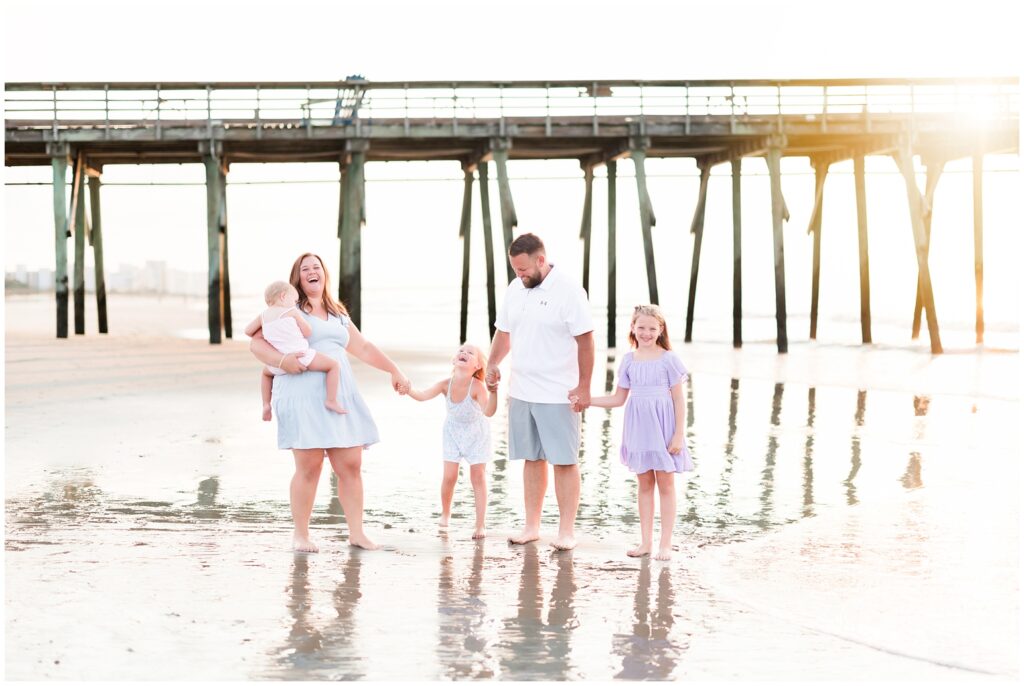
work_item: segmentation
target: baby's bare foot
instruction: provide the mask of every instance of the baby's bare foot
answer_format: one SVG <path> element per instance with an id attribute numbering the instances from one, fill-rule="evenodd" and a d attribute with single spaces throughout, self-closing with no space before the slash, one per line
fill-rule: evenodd
<path id="1" fill-rule="evenodd" d="M 672 550 L 671 546 L 666 548 L 660 548 L 658 552 L 653 557 L 657 560 L 670 560 L 672 556 Z"/>
<path id="2" fill-rule="evenodd" d="M 634 548 L 627 551 L 627 555 L 631 557 L 641 557 L 646 556 L 650 554 L 651 548 L 650 544 L 640 544 Z"/>
<path id="3" fill-rule="evenodd" d="M 318 546 L 307 536 L 301 536 L 297 534 L 293 536 L 293 550 L 296 552 L 307 552 L 314 553 L 319 552 Z"/>
<path id="4" fill-rule="evenodd" d="M 272 417 L 272 409 L 270 403 L 264 404 L 263 408 L 262 419 L 264 421 L 271 421 Z"/>
<path id="5" fill-rule="evenodd" d="M 539 538 L 539 530 L 524 529 L 520 534 L 511 536 L 508 539 L 509 542 L 515 544 L 523 544 L 538 540 Z"/>
<path id="6" fill-rule="evenodd" d="M 380 547 L 364 535 L 352 536 L 350 534 L 349 541 L 349 545 L 366 550 L 376 550 Z"/>
<path id="7" fill-rule="evenodd" d="M 341 406 L 337 401 L 333 400 L 327 400 L 324 404 L 328 409 L 340 414 L 346 414 L 349 412 Z"/>
<path id="8" fill-rule="evenodd" d="M 483 539 L 486 535 L 485 527 L 477 527 L 474 531 L 471 538 L 475 540 L 479 539 Z"/>

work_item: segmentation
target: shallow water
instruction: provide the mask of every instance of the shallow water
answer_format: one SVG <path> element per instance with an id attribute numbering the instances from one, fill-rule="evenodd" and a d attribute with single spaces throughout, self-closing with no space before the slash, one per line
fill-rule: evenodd
<path id="1" fill-rule="evenodd" d="M 775 355 L 752 344 L 738 353 L 715 346 L 679 346 L 690 370 L 687 438 L 697 470 L 678 479 L 677 551 L 671 562 L 629 559 L 623 551 L 636 538 L 635 483 L 617 458 L 622 412 L 590 409 L 584 419 L 578 549 L 556 553 L 547 546 L 556 524 L 554 493 L 547 495 L 542 541 L 510 547 L 503 538 L 521 525 L 522 468 L 505 460 L 504 408 L 493 421 L 495 458 L 489 472 L 488 539 L 472 542 L 472 496 L 465 473 L 458 486 L 452 526 L 437 530 L 441 402 L 418 403 L 392 395 L 383 375 L 357 364 L 358 380 L 385 440 L 364 454 L 367 532 L 385 548 L 371 553 L 348 548 L 333 476 L 323 475 L 312 524 L 323 551 L 314 556 L 289 552 L 288 454 L 274 450 L 274 426 L 258 422 L 257 371 L 240 341 L 215 348 L 197 342 L 120 337 L 55 340 L 8 334 L 6 389 L 6 677 L 10 679 L 598 679 L 763 678 L 972 679 L 1017 677 L 1019 538 L 1019 405 L 1012 385 L 991 380 L 1018 374 L 1016 355 L 935 358 L 897 351 L 802 348 L 790 353 L 788 369 L 758 363 Z M 448 354 L 396 351 L 394 356 L 419 386 L 446 375 Z M 618 357 L 613 352 L 595 372 L 593 389 L 609 388 Z"/>

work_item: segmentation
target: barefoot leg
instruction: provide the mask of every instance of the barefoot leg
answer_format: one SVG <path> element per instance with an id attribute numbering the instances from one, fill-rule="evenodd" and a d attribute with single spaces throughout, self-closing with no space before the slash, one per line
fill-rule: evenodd
<path id="1" fill-rule="evenodd" d="M 470 466 L 470 475 L 474 496 L 476 518 L 474 532 L 472 536 L 473 540 L 485 537 L 485 522 L 487 501 L 486 482 L 486 463 L 483 464 L 474 464 Z"/>
<path id="2" fill-rule="evenodd" d="M 379 546 L 367 537 L 363 529 L 363 484 L 361 474 L 361 447 L 350 448 L 332 448 L 327 451 L 332 467 L 338 478 L 338 494 L 349 531 L 349 545 L 375 551 Z"/>
<path id="3" fill-rule="evenodd" d="M 637 475 L 638 487 L 638 507 L 641 531 L 641 543 L 626 554 L 634 558 L 650 554 L 652 546 L 654 501 L 655 479 L 654 470 Z"/>
<path id="4" fill-rule="evenodd" d="M 459 472 L 459 462 L 443 461 L 443 474 L 441 488 L 441 501 L 442 511 L 439 523 L 439 527 L 447 527 L 450 520 L 452 500 Z"/>
<path id="5" fill-rule="evenodd" d="M 524 460 L 524 488 L 525 522 L 524 528 L 519 534 L 509 537 L 509 541 L 515 544 L 523 544 L 539 539 L 540 521 L 544 495 L 546 491 L 548 474 L 547 469 L 548 465 L 547 460 Z"/>
<path id="6" fill-rule="evenodd" d="M 318 552 L 318 546 L 310 539 L 309 523 L 323 462 L 323 450 L 314 449 L 312 450 L 293 450 L 295 470 L 290 486 L 290 503 L 294 526 L 293 541 L 293 550 L 301 552 Z"/>
<path id="7" fill-rule="evenodd" d="M 579 502 L 581 482 L 579 468 L 577 464 L 571 465 L 554 465 L 553 469 L 554 473 L 555 489 L 559 512 L 559 527 L 558 536 L 550 545 L 560 550 L 570 550 L 576 546 L 576 540 L 574 534 L 574 528 Z"/>
<path id="8" fill-rule="evenodd" d="M 671 558 L 672 550 L 672 540 L 676 511 L 676 495 L 674 483 L 674 476 L 673 472 L 656 471 L 655 476 L 660 498 L 661 535 L 658 552 L 654 558 L 661 560 L 667 560 Z"/>
<path id="9" fill-rule="evenodd" d="M 347 414 L 347 410 L 344 409 L 337 400 L 340 382 L 340 363 L 335 359 L 327 355 L 317 353 L 307 368 L 316 371 L 326 372 L 326 387 L 325 406 L 329 409 L 340 414 Z"/>

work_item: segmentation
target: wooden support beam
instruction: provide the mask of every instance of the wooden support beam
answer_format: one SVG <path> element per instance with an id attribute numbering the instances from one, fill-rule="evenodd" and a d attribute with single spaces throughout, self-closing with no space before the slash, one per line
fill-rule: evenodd
<path id="1" fill-rule="evenodd" d="M 657 224 L 647 187 L 645 170 L 646 144 L 637 142 L 631 150 L 630 155 L 634 163 L 638 193 L 639 207 L 649 293 L 650 304 L 658 304 L 658 291 L 651 228 Z"/>
<path id="2" fill-rule="evenodd" d="M 870 282 L 867 225 L 867 211 L 865 177 L 865 163 L 864 156 L 856 156 L 854 160 L 854 171 L 858 227 L 859 263 L 860 295 L 860 317 L 863 343 L 872 343 L 871 326 L 870 293 Z"/>
<path id="3" fill-rule="evenodd" d="M 973 200 L 974 247 L 974 258 L 976 294 L 976 343 L 983 343 L 984 337 L 983 286 L 983 164 L 984 160 L 982 151 L 976 151 L 972 158 Z"/>
<path id="4" fill-rule="evenodd" d="M 348 159 L 344 176 L 341 239 L 340 252 L 339 297 L 348 311 L 350 317 L 357 328 L 361 328 L 361 230 L 364 217 L 364 187 L 365 181 L 364 170 L 367 146 L 365 141 L 349 141 L 347 145 Z"/>
<path id="5" fill-rule="evenodd" d="M 218 188 L 220 193 L 219 206 L 219 224 L 221 247 L 222 275 L 223 324 L 225 337 L 229 339 L 233 338 L 229 260 L 229 252 L 228 248 L 229 242 L 227 212 L 226 184 L 226 175 L 227 171 L 226 164 L 222 164 L 219 170 Z"/>
<path id="6" fill-rule="evenodd" d="M 821 233 L 823 209 L 823 190 L 830 163 L 812 160 L 815 174 L 815 200 L 808 229 L 808 233 L 813 235 L 812 275 L 809 340 L 816 340 L 818 317 L 820 282 Z"/>
<path id="7" fill-rule="evenodd" d="M 75 182 L 73 186 L 72 206 L 74 210 L 69 214 L 69 218 L 73 223 L 73 232 L 75 251 L 73 280 L 74 330 L 76 335 L 85 335 L 85 247 L 87 230 L 86 225 L 85 203 L 83 189 L 85 185 L 84 162 L 84 155 L 80 152 L 77 157 L 75 164 Z"/>
<path id="8" fill-rule="evenodd" d="M 488 163 L 482 161 L 477 164 L 479 177 L 482 215 L 484 236 L 488 318 L 489 335 L 492 340 L 495 332 L 495 324 L 497 311 L 496 306 L 496 284 L 491 217 L 489 199 Z M 507 248 L 504 254 L 507 262 Z"/>
<path id="9" fill-rule="evenodd" d="M 617 162 L 610 159 L 607 163 L 608 229 L 608 283 L 607 306 L 607 344 L 608 348 L 614 348 L 616 343 L 616 320 L 617 298 L 616 267 L 617 263 L 616 250 L 616 192 Z"/>
<path id="10" fill-rule="evenodd" d="M 777 349 L 779 353 L 786 353 L 788 349 L 787 319 L 785 289 L 784 246 L 783 240 L 784 202 L 781 185 L 781 167 L 780 163 L 783 151 L 784 139 L 774 139 L 768 150 L 766 159 L 769 170 L 771 193 L 774 257 L 777 335 Z"/>
<path id="11" fill-rule="evenodd" d="M 583 287 L 589 297 L 591 250 L 592 216 L 592 198 L 594 171 L 592 166 L 583 166 L 585 186 L 585 194 L 584 205 L 581 223 L 580 237 L 583 241 Z"/>
<path id="12" fill-rule="evenodd" d="M 736 157 L 731 161 L 732 183 L 733 251 L 733 347 L 739 349 L 742 345 L 742 290 L 741 211 L 741 174 L 742 158 Z"/>
<path id="13" fill-rule="evenodd" d="M 933 158 L 926 160 L 926 180 L 923 211 L 926 244 L 925 248 L 926 256 L 930 251 L 930 239 L 934 200 L 934 196 L 938 181 L 944 169 L 946 158 Z M 920 272 L 917 281 L 915 308 L 912 325 L 912 339 L 918 339 L 920 332 L 923 309 L 923 296 Z"/>
<path id="14" fill-rule="evenodd" d="M 697 281 L 705 215 L 707 191 L 711 166 L 698 162 L 700 169 L 700 179 L 698 199 L 690 227 L 690 232 L 694 237 L 686 319 L 686 324 L 684 342 L 692 342 L 692 332 Z"/>
<path id="15" fill-rule="evenodd" d="M 95 289 L 97 308 L 99 333 L 104 334 L 108 333 L 108 325 L 102 235 L 102 228 L 100 195 L 101 181 L 99 176 L 90 174 L 88 182 L 91 216 L 89 239 L 93 248 L 95 279 Z"/>
<path id="16" fill-rule="evenodd" d="M 463 240 L 463 252 L 460 317 L 460 344 L 467 341 L 470 264 L 471 244 L 471 217 L 473 182 L 473 170 L 464 166 L 464 190 L 460 222 L 459 235 Z"/>
<path id="17" fill-rule="evenodd" d="M 894 157 L 905 182 L 919 272 L 921 278 L 926 319 L 928 324 L 931 348 L 933 354 L 943 353 L 939 333 L 927 256 L 927 239 L 925 235 L 924 222 L 923 199 L 915 178 L 911 148 L 908 141 L 900 147 Z"/>
<path id="18" fill-rule="evenodd" d="M 203 158 L 206 175 L 208 258 L 208 318 L 209 340 L 211 344 L 220 344 L 222 340 L 223 306 L 222 271 L 222 244 L 220 228 L 220 211 L 221 193 L 219 188 L 221 176 L 220 172 L 221 162 L 215 147 L 211 145 Z"/>
<path id="19" fill-rule="evenodd" d="M 518 223 L 509 182 L 507 167 L 508 153 L 511 143 L 506 139 L 496 139 L 491 142 L 491 152 L 497 168 L 500 207 L 506 259 L 504 261 L 506 266 L 508 281 L 512 280 L 515 276 L 507 255 L 513 239 L 513 232 Z"/>
<path id="20" fill-rule="evenodd" d="M 56 299 L 56 334 L 58 338 L 68 338 L 68 284 L 67 263 L 68 209 L 66 198 L 66 176 L 68 161 L 67 146 L 56 144 L 51 151 L 52 182 L 55 235 L 55 261 L 54 283 Z"/>

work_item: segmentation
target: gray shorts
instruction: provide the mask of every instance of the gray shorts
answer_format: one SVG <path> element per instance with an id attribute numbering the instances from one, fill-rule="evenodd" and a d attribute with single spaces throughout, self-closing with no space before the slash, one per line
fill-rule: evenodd
<path id="1" fill-rule="evenodd" d="M 568 403 L 535 403 L 512 398 L 509 407 L 509 459 L 545 460 L 554 465 L 577 465 L 580 443 L 580 414 L 573 411 Z"/>

